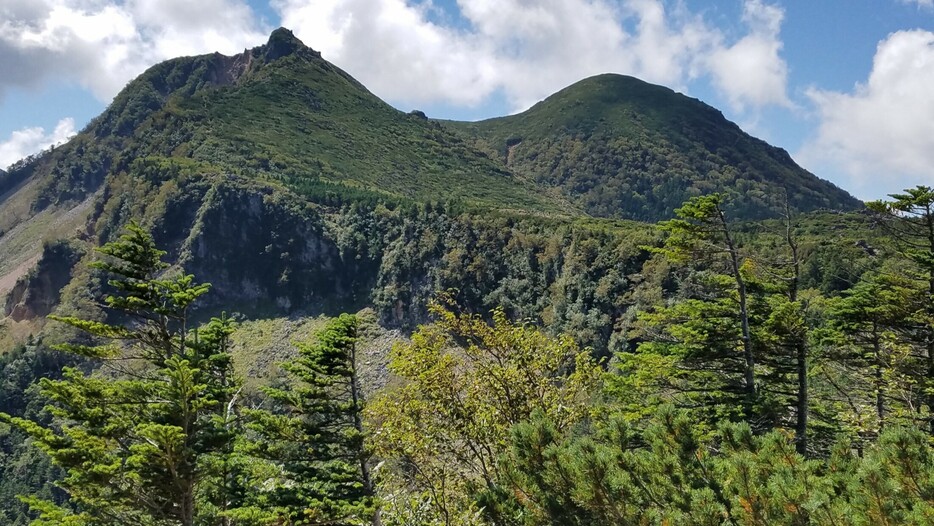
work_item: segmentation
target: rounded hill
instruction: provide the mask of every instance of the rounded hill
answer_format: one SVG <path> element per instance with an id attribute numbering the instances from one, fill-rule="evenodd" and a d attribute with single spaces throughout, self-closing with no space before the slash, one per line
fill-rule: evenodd
<path id="1" fill-rule="evenodd" d="M 624 75 L 602 74 L 581 81 L 558 92 L 519 114 L 472 123 L 444 122 L 446 127 L 469 136 L 477 146 L 499 157 L 511 171 L 561 193 L 592 215 L 647 220 L 664 219 L 688 197 L 713 192 L 726 193 L 734 215 L 749 219 L 773 216 L 783 211 L 785 196 L 798 212 L 819 209 L 854 209 L 862 204 L 843 190 L 799 167 L 786 152 L 749 135 L 714 108 L 672 90 Z"/>

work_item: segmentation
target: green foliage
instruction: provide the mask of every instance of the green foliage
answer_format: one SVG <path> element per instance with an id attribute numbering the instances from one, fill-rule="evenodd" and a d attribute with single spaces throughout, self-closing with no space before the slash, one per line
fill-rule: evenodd
<path id="1" fill-rule="evenodd" d="M 905 189 L 904 194 L 892 194 L 889 201 L 881 200 L 867 203 L 868 208 L 878 216 L 878 218 L 899 243 L 903 254 L 929 275 L 934 275 L 934 257 L 931 237 L 934 232 L 934 189 L 924 186 Z"/>
<path id="2" fill-rule="evenodd" d="M 556 93 L 525 112 L 515 115 L 472 123 L 444 122 L 445 126 L 473 138 L 479 147 L 502 159 L 508 169 L 547 188 L 556 188 L 588 213 L 598 216 L 654 221 L 670 217 L 673 210 L 690 197 L 717 192 L 728 193 L 729 215 L 746 218 L 778 217 L 784 211 L 780 197 L 787 192 L 793 208 L 802 212 L 821 208 L 852 209 L 861 206 L 852 196 L 798 167 L 786 152 L 747 135 L 712 107 L 664 88 L 621 75 L 605 74 L 585 79 Z"/>
<path id="3" fill-rule="evenodd" d="M 735 524 L 930 523 L 930 446 L 911 428 L 930 416 L 932 347 L 930 189 L 913 189 L 873 208 L 893 243 L 868 230 L 862 216 L 825 213 L 804 218 L 791 230 L 802 239 L 793 266 L 784 260 L 789 245 L 772 222 L 733 224 L 725 218 L 775 216 L 783 187 L 793 209 L 855 206 L 850 197 L 796 168 L 784 155 L 745 136 L 709 109 L 659 88 L 616 77 L 599 77 L 573 87 L 520 116 L 483 123 L 442 125 L 392 109 L 281 30 L 265 45 L 233 59 L 217 55 L 170 61 L 147 72 L 74 142 L 0 175 L 0 188 L 36 178 L 34 209 L 70 204 L 99 190 L 85 235 L 108 241 L 96 270 L 114 279 L 82 274 L 68 288 L 58 319 L 91 335 L 68 340 L 68 370 L 33 343 L 3 365 L 2 410 L 14 414 L 0 430 L 0 498 L 25 492 L 39 524 L 192 524 L 363 523 L 373 516 L 391 524 L 618 524 L 633 523 Z M 189 275 L 169 272 L 164 258 L 215 283 L 215 301 L 254 314 L 331 313 L 373 305 L 382 323 L 405 329 L 439 316 L 394 350 L 390 385 L 366 410 L 372 430 L 364 429 L 355 368 L 356 323 L 343 316 L 285 367 L 289 377 L 249 402 L 266 407 L 248 428 L 238 413 L 242 397 L 228 350 L 230 319 L 195 325 L 193 310 L 209 289 Z M 664 218 L 684 198 L 691 198 L 660 228 L 585 216 Z M 430 305 L 430 297 L 447 288 L 466 314 Z M 594 357 L 620 356 L 603 386 Z M 135 214 L 153 226 L 154 239 L 133 223 L 121 239 L 117 230 Z M 18 525 L 35 516 L 4 506 L 0 519 Z M 815 424 L 799 431 L 802 402 L 814 408 Z M 88 299 L 102 296 L 109 313 L 98 316 Z M 831 451 L 830 441 L 839 434 L 851 440 Z M 46 484 L 61 475 L 64 493 Z M 40 385 L 23 392 L 34 377 L 47 375 Z M 372 462 L 362 445 L 366 438 L 376 453 Z"/>
<path id="4" fill-rule="evenodd" d="M 328 223 L 290 201 L 278 203 L 294 218 L 310 218 L 309 231 L 332 235 L 334 257 L 353 265 L 346 272 L 374 276 L 386 316 L 408 308 L 413 318 L 432 288 L 448 282 L 465 285 L 427 310 L 437 318 L 392 350 L 390 385 L 364 406 L 357 371 L 357 320 L 349 315 L 332 320 L 314 343 L 299 345 L 298 356 L 282 366 L 287 375 L 256 399 L 249 426 L 239 415 L 241 396 L 228 349 L 232 322 L 224 317 L 193 329 L 189 321 L 194 302 L 208 290 L 188 275 L 169 274 L 153 238 L 136 225 L 104 248 L 97 269 L 115 276 L 105 284 L 111 318 L 57 317 L 98 337 L 71 343 L 66 349 L 106 364 L 97 374 L 66 368 L 63 379 L 40 382 L 52 418 L 25 411 L 0 431 L 5 474 L 30 459 L 16 433 L 27 434 L 64 472 L 63 495 L 21 477 L 36 524 L 355 524 L 771 524 L 927 524 L 932 518 L 934 462 L 929 441 L 916 427 L 927 415 L 912 410 L 925 404 L 924 349 L 926 290 L 917 272 L 896 273 L 913 261 L 888 261 L 836 299 L 800 287 L 800 254 L 813 255 L 813 237 L 797 242 L 798 227 L 788 221 L 783 238 L 726 222 L 719 195 L 692 199 L 661 229 L 670 235 L 659 244 L 654 232 L 620 224 L 458 213 L 441 206 L 355 205 L 325 212 Z M 638 352 L 621 340 L 617 369 L 602 372 L 591 349 L 582 349 L 569 335 L 550 336 L 527 320 L 513 323 L 507 313 L 524 315 L 599 343 L 622 329 L 640 329 Z M 756 351 L 757 404 L 748 405 L 744 339 Z M 454 310 L 452 298 L 476 307 L 507 300 L 487 318 Z M 866 418 L 876 393 L 885 394 L 885 418 Z M 152 175 L 185 167 L 149 160 Z M 198 220 L 212 233 L 221 219 L 206 213 Z M 816 417 L 814 425 L 799 427 L 802 406 Z M 741 291 L 747 293 L 745 339 Z"/>
<path id="5" fill-rule="evenodd" d="M 821 460 L 809 460 L 796 453 L 793 438 L 779 431 L 755 436 L 747 424 L 723 424 L 710 438 L 699 435 L 690 413 L 663 407 L 642 429 L 614 417 L 585 435 L 557 431 L 549 420 L 540 416 L 515 428 L 507 458 L 509 486 L 490 496 L 490 511 L 509 510 L 510 517 L 497 517 L 497 524 L 613 525 L 672 524 L 708 525 L 891 524 L 926 524 L 934 511 L 934 456 L 925 436 L 916 430 L 893 429 L 884 433 L 879 442 L 857 456 L 847 443 L 838 444 L 831 457 Z"/>
<path id="6" fill-rule="evenodd" d="M 903 194 L 891 194 L 891 201 L 877 201 L 869 204 L 869 208 L 875 215 L 875 219 L 892 238 L 899 253 L 913 265 L 908 275 L 922 282 L 920 301 L 914 304 L 908 319 L 914 323 L 914 344 L 908 352 L 915 360 L 913 380 L 923 395 L 923 403 L 926 407 L 929 431 L 934 436 L 934 189 L 924 186 L 906 189 Z"/>
<path id="7" fill-rule="evenodd" d="M 169 265 L 161 261 L 164 251 L 157 249 L 151 235 L 135 223 L 131 223 L 119 240 L 103 246 L 98 251 L 107 258 L 92 263 L 92 267 L 117 277 L 107 282 L 116 292 L 103 299 L 108 308 L 118 311 L 138 321 L 140 327 L 130 327 L 74 317 L 51 316 L 50 318 L 112 342 L 117 341 L 133 344 L 140 353 L 140 357 L 158 366 L 172 357 L 186 355 L 187 321 L 191 305 L 211 288 L 209 284 L 195 284 L 192 274 L 161 279 L 156 276 Z M 104 358 L 121 350 L 113 345 L 94 346 L 67 343 L 57 346 L 61 350 L 89 357 Z"/>
<path id="8" fill-rule="evenodd" d="M 749 219 L 776 215 L 779 203 L 773 197 L 787 190 L 795 209 L 856 208 L 860 204 L 848 194 L 796 166 L 787 154 L 745 134 L 714 109 L 665 89 L 627 77 L 604 75 L 579 82 L 520 115 L 475 123 L 438 123 L 414 112 L 407 114 L 390 107 L 342 71 L 290 35 L 286 46 L 274 34 L 267 43 L 231 58 L 215 54 L 169 60 L 150 68 L 118 94 L 112 105 L 71 142 L 0 177 L 0 188 L 7 189 L 30 177 L 41 180 L 35 210 L 78 201 L 95 192 L 108 178 L 149 169 L 139 166 L 140 159 L 167 158 L 184 165 L 206 167 L 206 173 L 228 173 L 280 183 L 312 199 L 347 202 L 348 197 L 422 203 L 454 201 L 477 207 L 562 215 L 655 220 L 669 216 L 680 201 L 715 190 L 730 193 L 731 214 Z"/>
<path id="9" fill-rule="evenodd" d="M 625 342 L 611 340 L 617 322 L 629 306 L 625 296 L 632 275 L 637 273 L 647 254 L 639 247 L 655 238 L 653 231 L 645 225 L 609 221 L 577 222 L 501 214 L 455 213 L 442 206 L 426 206 L 413 209 L 355 205 L 342 209 L 328 235 L 336 242 L 345 263 L 385 323 L 409 326 L 428 320 L 427 305 L 438 290 L 451 290 L 456 302 L 473 312 L 487 312 L 499 306 L 512 318 L 540 320 L 555 332 L 574 333 L 583 345 L 591 346 L 598 356 L 607 356 Z"/>
<path id="10" fill-rule="evenodd" d="M 390 367 L 403 383 L 372 401 L 366 411 L 373 426 L 374 453 L 392 464 L 382 467 L 380 486 L 387 501 L 382 519 L 388 524 L 404 524 L 421 515 L 420 524 L 465 524 L 477 520 L 476 502 L 470 496 L 484 488 L 495 487 L 500 476 L 497 460 L 507 447 L 510 428 L 538 411 L 549 416 L 561 430 L 587 418 L 599 370 L 591 358 L 568 337 L 551 338 L 530 325 L 510 322 L 501 309 L 492 313 L 492 325 L 477 316 L 459 315 L 440 303 L 431 307 L 438 320 L 414 333 L 410 343 L 395 346 Z"/>
<path id="11" fill-rule="evenodd" d="M 707 406 L 716 418 L 732 415 L 755 419 L 759 397 L 756 375 L 754 351 L 749 322 L 748 295 L 741 265 L 743 261 L 722 207 L 722 195 L 713 195 L 692 198 L 676 210 L 677 218 L 660 223 L 660 228 L 668 234 L 662 247 L 650 249 L 674 263 L 695 266 L 700 263 L 706 270 L 694 274 L 696 290 L 680 301 L 666 307 L 656 306 L 652 311 L 643 313 L 640 320 L 643 328 L 639 335 L 646 340 L 633 354 L 622 354 L 619 392 L 625 392 L 644 381 L 637 371 L 645 365 L 667 364 L 666 371 L 655 370 L 655 382 L 660 382 L 675 395 L 684 397 L 680 404 Z"/>
<path id="12" fill-rule="evenodd" d="M 668 234 L 663 248 L 657 251 L 674 262 L 684 264 L 701 257 L 706 260 L 718 257 L 732 248 L 725 245 L 731 242 L 729 229 L 723 207 L 723 196 L 719 194 L 711 194 L 690 199 L 675 210 L 676 218 L 660 223 L 660 228 Z"/>
<path id="13" fill-rule="evenodd" d="M 7 415 L 3 418 L 24 432 L 66 474 L 60 485 L 68 494 L 67 506 L 32 496 L 25 500 L 38 518 L 33 524 L 192 524 L 203 519 L 195 497 L 208 480 L 220 476 L 208 459 L 227 450 L 233 438 L 228 429 L 227 405 L 236 388 L 226 344 L 232 328 L 229 318 L 216 318 L 206 325 L 191 331 L 186 313 L 196 298 L 207 291 L 207 286 L 194 284 L 192 276 L 157 277 L 165 267 L 149 233 L 133 223 L 119 240 L 99 249 L 104 258 L 94 265 L 115 277 L 108 282 L 115 292 L 105 299 L 107 306 L 136 322 L 119 325 L 73 317 L 55 318 L 109 344 L 61 344 L 60 349 L 79 356 L 113 359 L 112 365 L 127 364 L 122 380 L 87 374 L 76 368 L 65 368 L 62 380 L 44 379 L 39 383 L 54 421 L 47 423 Z"/>
<path id="14" fill-rule="evenodd" d="M 276 409 L 272 411 L 251 411 L 251 428 L 257 432 L 259 441 L 253 453 L 270 460 L 282 469 L 267 501 L 276 514 L 295 524 L 366 524 L 373 513 L 373 489 L 367 455 L 363 445 L 364 436 L 361 416 L 362 402 L 356 370 L 357 321 L 354 316 L 345 314 L 331 321 L 317 336 L 317 344 L 299 344 L 299 356 L 281 366 L 289 375 L 283 388 L 267 388 L 263 391 Z"/>

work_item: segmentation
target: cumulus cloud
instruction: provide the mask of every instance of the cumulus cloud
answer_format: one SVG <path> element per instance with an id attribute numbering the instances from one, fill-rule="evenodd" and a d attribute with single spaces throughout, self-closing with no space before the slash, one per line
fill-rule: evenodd
<path id="1" fill-rule="evenodd" d="M 380 96 L 399 104 L 417 105 L 436 103 L 470 106 L 486 103 L 494 92 L 503 94 L 515 110 L 523 109 L 561 88 L 587 76 L 608 72 L 624 73 L 683 90 L 688 82 L 705 76 L 739 109 L 786 103 L 785 90 L 787 68 L 780 55 L 782 10 L 761 0 L 746 0 L 743 19 L 747 32 L 732 40 L 681 2 L 658 0 L 457 0 L 458 13 L 445 12 L 428 0 L 269 0 L 285 26 L 294 29 L 299 37 L 355 76 Z M 0 104 L 7 89 L 36 87 L 52 81 L 83 85 L 105 103 L 144 69 L 166 58 L 217 51 L 232 54 L 263 42 L 271 28 L 259 26 L 259 18 L 244 0 L 1 0 L 0 15 Z M 31 137 L 35 129 L 17 131 Z"/>
<path id="2" fill-rule="evenodd" d="M 750 33 L 735 42 L 681 4 L 653 0 L 457 0 L 463 23 L 444 25 L 433 20 L 431 2 L 414 3 L 403 0 L 273 0 L 273 5 L 282 17 L 283 24 L 385 98 L 407 104 L 439 102 L 470 105 L 480 103 L 496 91 L 502 91 L 516 109 L 522 109 L 549 94 L 584 77 L 605 72 L 623 73 L 682 89 L 692 79 L 707 75 L 738 105 L 786 104 L 785 89 L 787 69 L 780 53 L 779 33 L 783 11 L 759 0 L 747 0 L 744 18 Z"/>
<path id="3" fill-rule="evenodd" d="M 76 134 L 74 119 L 66 118 L 58 122 L 54 130 L 47 134 L 43 127 L 34 127 L 26 128 L 12 132 L 8 139 L 0 144 L 0 168 L 6 168 L 20 159 L 54 145 L 61 144 Z"/>
<path id="4" fill-rule="evenodd" d="M 283 25 L 291 29 L 308 45 L 324 53 L 325 58 L 347 70 L 383 98 L 426 103 L 441 101 L 459 104 L 476 104 L 483 100 L 495 86 L 497 64 L 478 36 L 433 23 L 428 20 L 428 6 L 407 4 L 404 0 L 324 0 L 313 2 L 302 0 L 287 0 L 273 3 L 281 13 Z"/>
<path id="5" fill-rule="evenodd" d="M 11 87 L 30 88 L 52 79 L 77 83 L 89 89 L 101 100 L 107 101 L 131 79 L 153 64 L 175 56 L 216 51 L 233 53 L 262 42 L 268 29 L 255 27 L 256 22 L 251 10 L 243 0 L 90 0 L 4 0 L 0 8 L 0 72 L 0 102 L 5 91 Z"/>
<path id="6" fill-rule="evenodd" d="M 786 94 L 788 71 L 787 65 L 780 55 L 782 44 L 780 33 L 784 12 L 777 6 L 765 4 L 759 0 L 749 0 L 744 6 L 743 20 L 749 28 L 749 33 L 731 46 L 718 46 L 710 55 L 709 66 L 714 82 L 718 89 L 726 95 L 734 109 L 741 110 L 748 106 L 760 107 L 771 104 L 789 106 L 790 102 Z"/>
<path id="7" fill-rule="evenodd" d="M 820 121 L 816 137 L 800 154 L 801 162 L 813 167 L 838 168 L 850 177 L 857 192 L 879 194 L 872 187 L 884 185 L 883 191 L 892 191 L 916 184 L 934 184 L 934 100 L 931 96 L 931 88 L 934 84 L 934 33 L 920 30 L 895 32 L 879 43 L 868 80 L 858 85 L 849 93 L 811 89 L 807 94 L 818 110 Z"/>

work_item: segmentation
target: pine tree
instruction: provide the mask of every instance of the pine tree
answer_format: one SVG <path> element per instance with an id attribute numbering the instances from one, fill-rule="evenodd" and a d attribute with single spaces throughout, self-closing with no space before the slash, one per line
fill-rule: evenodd
<path id="1" fill-rule="evenodd" d="M 196 283 L 191 275 L 163 276 L 167 265 L 161 261 L 162 254 L 146 231 L 133 222 L 121 238 L 98 249 L 104 258 L 92 265 L 113 277 L 108 282 L 114 293 L 104 299 L 117 323 L 88 320 L 76 317 L 52 317 L 89 334 L 96 341 L 60 344 L 59 350 L 93 358 L 103 364 L 102 372 L 88 374 L 76 368 L 65 368 L 62 380 L 41 380 L 41 393 L 50 400 L 48 411 L 56 418 L 51 426 L 20 418 L 5 418 L 26 432 L 66 475 L 61 485 L 70 498 L 65 507 L 34 497 L 24 498 L 39 517 L 33 524 L 154 525 L 190 525 L 209 522 L 197 497 L 202 488 L 218 475 L 209 459 L 226 451 L 231 440 L 223 416 L 237 386 L 226 347 L 233 323 L 227 318 L 215 318 L 205 326 L 191 331 L 188 312 L 196 299 L 208 291 L 209 285 Z"/>
<path id="2" fill-rule="evenodd" d="M 355 316 L 344 314 L 330 322 L 319 334 L 315 344 L 299 344 L 299 356 L 281 366 L 290 376 L 284 387 L 263 389 L 265 393 L 276 406 L 275 411 L 253 411 L 251 427 L 259 434 L 263 444 L 258 447 L 258 454 L 281 466 L 282 473 L 270 501 L 291 524 L 365 524 L 375 519 L 374 490 L 368 463 L 369 456 L 364 447 L 364 432 L 361 414 L 363 401 L 356 369 L 357 321 Z"/>
<path id="3" fill-rule="evenodd" d="M 485 494 L 485 516 L 491 524 L 610 526 L 656 524 L 722 525 L 726 526 L 817 525 L 926 525 L 934 521 L 934 452 L 923 431 L 907 428 L 889 428 L 859 456 L 853 443 L 840 441 L 828 458 L 808 459 L 796 452 L 794 436 L 779 430 L 757 436 L 747 423 L 723 423 L 709 437 L 700 431 L 689 412 L 663 406 L 641 427 L 615 417 L 581 433 L 560 431 L 541 413 L 514 428 L 508 453 L 503 457 L 500 467 L 510 484 L 497 494 Z"/>

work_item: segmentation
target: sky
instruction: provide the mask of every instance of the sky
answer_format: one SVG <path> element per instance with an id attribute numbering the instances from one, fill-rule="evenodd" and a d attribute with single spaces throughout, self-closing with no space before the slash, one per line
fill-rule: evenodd
<path id="1" fill-rule="evenodd" d="M 399 110 L 420 109 L 432 117 L 473 120 L 519 112 L 556 91 L 588 76 L 609 72 L 626 74 L 667 86 L 712 105 L 751 134 L 787 150 L 801 166 L 864 199 L 876 199 L 916 184 L 934 185 L 934 0 L 268 0 L 0 0 L 0 168 L 72 136 L 103 110 L 126 83 L 152 65 L 169 58 L 219 51 L 230 55 L 264 43 L 273 29 L 282 25 Z"/>

